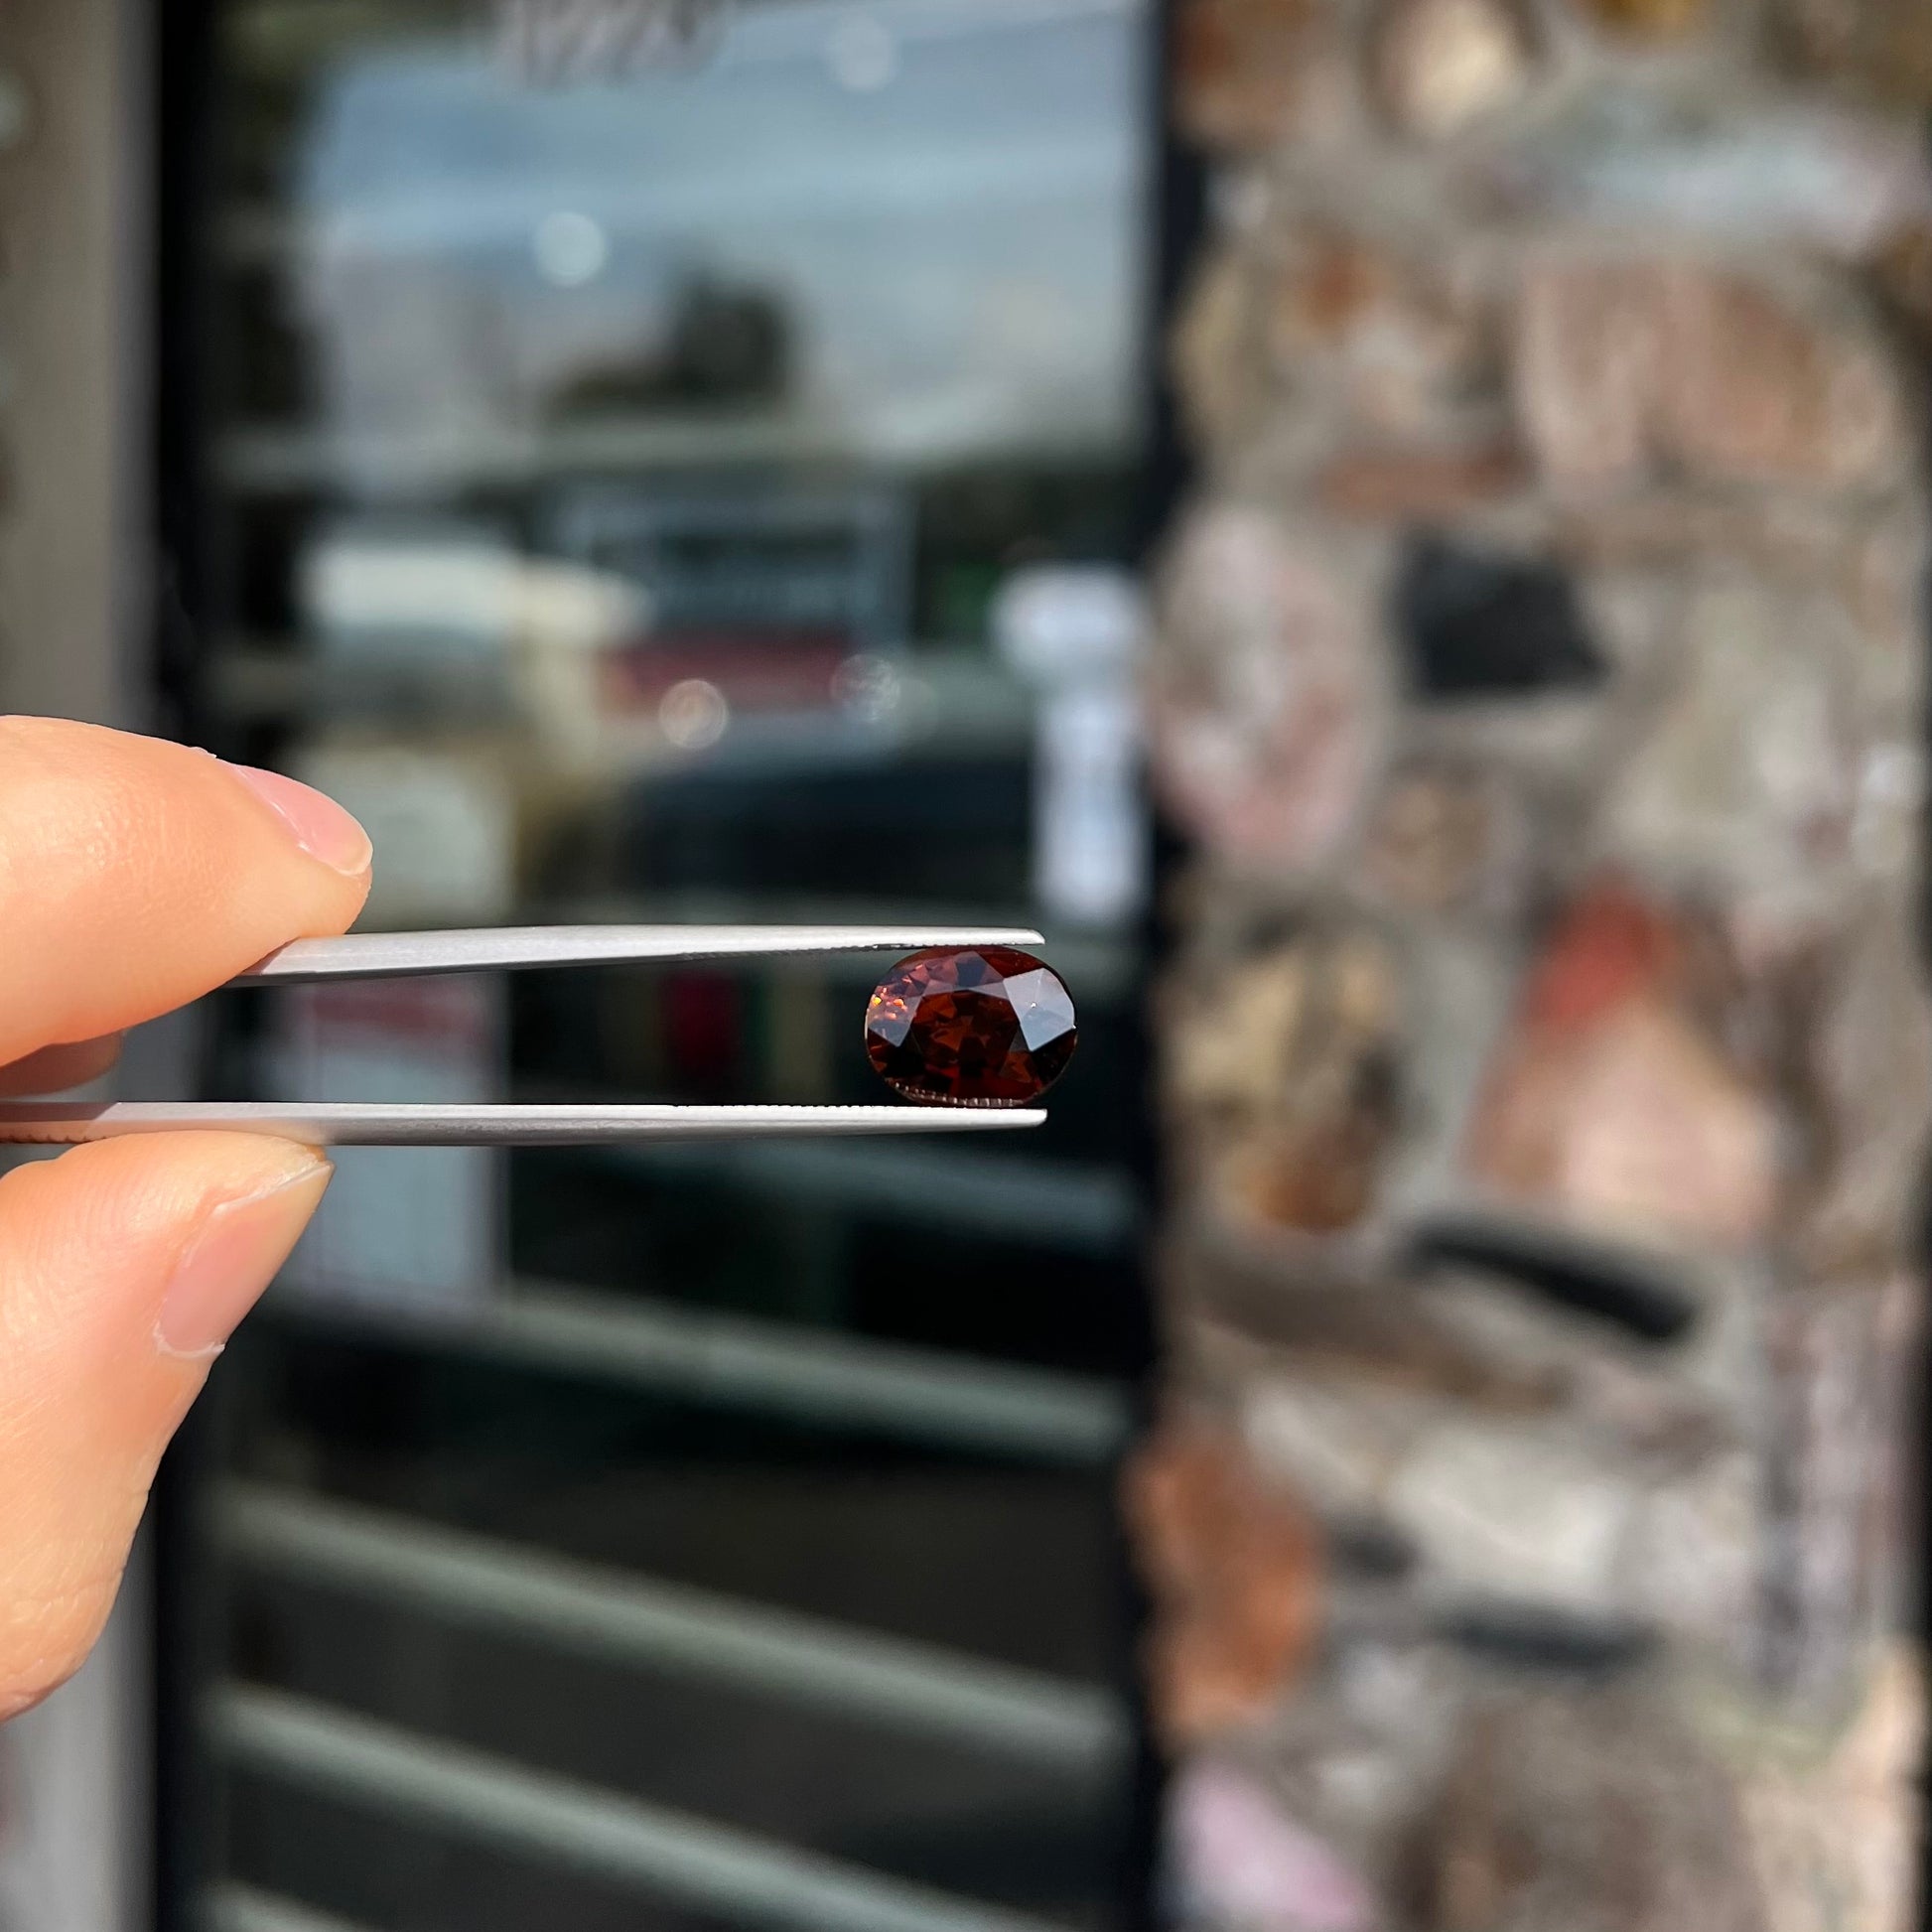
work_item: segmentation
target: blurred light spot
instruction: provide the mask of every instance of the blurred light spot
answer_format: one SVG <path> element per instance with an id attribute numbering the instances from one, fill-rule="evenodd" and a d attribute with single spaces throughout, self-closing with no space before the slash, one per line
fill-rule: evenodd
<path id="1" fill-rule="evenodd" d="M 579 287 L 597 279 L 609 262 L 610 242 L 603 226 L 586 214 L 571 210 L 558 210 L 544 216 L 537 224 L 532 240 L 533 255 L 540 274 L 556 287 Z"/>
<path id="2" fill-rule="evenodd" d="M 724 694 L 709 680 L 693 678 L 679 681 L 664 693 L 658 709 L 659 726 L 672 746 L 684 751 L 701 751 L 716 745 L 724 735 L 730 720 L 730 709 Z"/>
<path id="3" fill-rule="evenodd" d="M 1902 808 L 1915 808 L 1921 803 L 1924 786 L 1922 759 L 1915 749 L 1903 744 L 1877 748 L 1867 756 L 1862 776 L 1863 789 L 1872 802 Z"/>
<path id="4" fill-rule="evenodd" d="M 0 69 L 0 150 L 13 148 L 25 141 L 31 129 L 32 107 L 26 83 L 18 73 Z"/>
<path id="5" fill-rule="evenodd" d="M 837 705 L 855 718 L 870 725 L 882 722 L 899 710 L 902 695 L 899 671 L 890 660 L 876 655 L 860 654 L 843 659 L 832 676 L 832 694 Z"/>
<path id="6" fill-rule="evenodd" d="M 897 75 L 898 64 L 897 40 L 886 26 L 870 13 L 852 13 L 841 18 L 832 29 L 826 45 L 826 58 L 833 76 L 843 87 L 856 92 L 874 92 L 888 85 Z"/>
<path id="7" fill-rule="evenodd" d="M 1863 866 L 1888 869 L 1909 863 L 1924 802 L 1926 775 L 1922 757 L 1915 749 L 1901 744 L 1875 748 L 1865 757 L 1860 773 L 1852 821 L 1850 843 L 1855 860 Z"/>

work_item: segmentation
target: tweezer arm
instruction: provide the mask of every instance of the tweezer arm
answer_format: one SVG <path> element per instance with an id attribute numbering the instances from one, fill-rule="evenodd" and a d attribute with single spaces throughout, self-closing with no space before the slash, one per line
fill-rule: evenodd
<path id="1" fill-rule="evenodd" d="M 1025 948 L 1043 944 L 1042 935 L 1028 929 L 895 925 L 862 926 L 651 925 L 601 925 L 510 927 L 419 932 L 373 933 L 291 942 L 230 983 L 239 986 L 345 980 L 483 970 L 862 951 L 908 952 L 930 948 L 997 945 Z"/>
<path id="2" fill-rule="evenodd" d="M 0 1105 L 0 1143 L 68 1144 L 168 1131 L 221 1129 L 276 1133 L 318 1146 L 490 1146 L 590 1144 L 646 1140 L 969 1132 L 1036 1127 L 1046 1118 L 1039 1110 L 981 1107 L 859 1106 L 489 1105 L 308 1103 L 80 1103 L 57 1100 Z M 802 926 L 593 925 L 371 934 L 293 942 L 231 984 L 279 984 L 525 967 L 1002 945 L 1022 947 L 1042 943 L 1039 934 L 1026 929 L 881 926 Z"/>
<path id="3" fill-rule="evenodd" d="M 980 1107 L 744 1105 L 486 1105 L 313 1103 L 80 1103 L 60 1100 L 0 1105 L 0 1143 L 71 1144 L 142 1134 L 214 1129 L 268 1132 L 317 1146 L 476 1146 L 586 1145 L 615 1142 L 967 1132 L 1035 1128 L 1047 1118 L 1040 1110 Z"/>

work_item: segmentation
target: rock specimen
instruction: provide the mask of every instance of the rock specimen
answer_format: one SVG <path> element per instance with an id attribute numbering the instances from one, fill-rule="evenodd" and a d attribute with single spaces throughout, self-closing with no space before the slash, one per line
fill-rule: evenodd
<path id="1" fill-rule="evenodd" d="M 1392 123 L 1407 134 L 1438 140 L 1459 133 L 1520 97 L 1529 84 L 1533 53 L 1527 22 L 1507 0 L 1390 0 L 1374 30 L 1370 57 L 1376 96 Z"/>
<path id="2" fill-rule="evenodd" d="M 1173 1000 L 1169 1098 L 1177 1116 L 1194 1124 L 1196 1161 L 1189 1168 L 1224 1218 L 1252 1229 L 1328 1234 L 1361 1220 L 1373 1200 L 1378 1170 L 1399 1123 L 1392 1059 L 1403 997 L 1393 958 L 1369 932 L 1311 930 L 1181 984 Z"/>
<path id="3" fill-rule="evenodd" d="M 1787 299 L 1764 281 L 1690 260 L 1555 254 L 1530 265 L 1519 298 L 1511 371 L 1525 437 L 1552 483 L 1573 488 L 1628 483 L 1672 467 L 1709 482 L 1829 486 L 1871 484 L 1896 477 L 1912 441 L 1899 376 L 1877 342 L 1816 290 L 1808 301 Z"/>
<path id="4" fill-rule="evenodd" d="M 1265 1708 L 1306 1662 L 1317 1630 L 1319 1547 L 1310 1518 L 1292 1496 L 1273 1490 L 1231 1436 L 1198 1425 L 1179 1428 L 1147 1444 L 1129 1473 L 1125 1505 L 1137 1531 L 1149 1585 L 1167 1608 L 1150 1660 L 1157 1717 L 1165 1733 L 1176 1740 L 1210 1734 Z"/>
<path id="5" fill-rule="evenodd" d="M 1364 638 L 1366 614 L 1350 609 L 1326 562 L 1260 510 L 1221 504 L 1203 509 L 1176 539 L 1170 581 L 1168 646 L 1155 670 L 1150 709 L 1158 780 L 1176 819 L 1229 862 L 1272 872 L 1313 866 L 1334 853 L 1351 829 L 1386 736 L 1387 685 Z"/>
<path id="6" fill-rule="evenodd" d="M 1347 87 L 1347 74 L 1328 0 L 1187 0 L 1178 13 L 1174 43 L 1174 97 L 1176 118 L 1188 136 L 1214 148 L 1265 149 L 1293 133 L 1305 132 L 1335 112 L 1334 95 Z"/>
<path id="7" fill-rule="evenodd" d="M 1731 1248 L 1749 1244 L 1769 1226 L 1776 1176 L 1776 1123 L 1767 1096 L 1729 1056 L 1696 1012 L 1696 939 L 1617 882 L 1590 888 L 1563 916 L 1532 967 L 1478 1106 L 1470 1138 L 1469 1171 L 1480 1183 L 1534 1211 L 1568 1224 L 1641 1240 L 1694 1237 Z"/>

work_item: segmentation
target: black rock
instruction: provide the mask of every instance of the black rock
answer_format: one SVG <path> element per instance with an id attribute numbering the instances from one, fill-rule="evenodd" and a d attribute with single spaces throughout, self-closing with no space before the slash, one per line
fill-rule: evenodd
<path id="1" fill-rule="evenodd" d="M 1406 652 L 1411 686 L 1422 699 L 1445 700 L 1533 693 L 1591 686 L 1603 681 L 1608 664 L 1590 634 L 1574 583 L 1559 565 L 1463 547 L 1431 532 L 1414 536 L 1395 586 L 1393 618 Z"/>

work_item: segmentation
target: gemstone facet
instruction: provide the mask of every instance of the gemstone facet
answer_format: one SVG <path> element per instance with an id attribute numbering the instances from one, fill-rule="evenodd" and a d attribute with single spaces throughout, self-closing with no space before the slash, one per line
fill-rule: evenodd
<path id="1" fill-rule="evenodd" d="M 921 951 L 899 962 L 874 991 L 866 1015 L 866 1047 L 873 1067 L 890 1086 L 909 1099 L 930 1104 L 1016 1106 L 1032 1104 L 1065 1070 L 1078 1039 L 1071 998 L 1058 976 L 1034 956 L 1008 947 Z"/>

